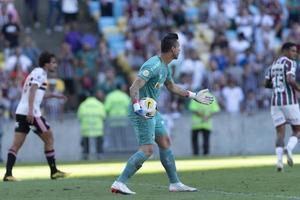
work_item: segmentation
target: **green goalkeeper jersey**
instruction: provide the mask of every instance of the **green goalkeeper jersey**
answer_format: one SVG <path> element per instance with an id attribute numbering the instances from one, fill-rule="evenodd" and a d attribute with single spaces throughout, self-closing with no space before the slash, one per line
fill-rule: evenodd
<path id="1" fill-rule="evenodd" d="M 172 80 L 172 78 L 170 66 L 168 66 L 164 63 L 162 61 L 160 57 L 156 55 L 147 60 L 142 66 L 139 71 L 138 76 L 147 82 L 145 84 L 139 91 L 140 99 L 144 97 L 150 97 L 157 101 L 160 93 L 160 91 L 166 80 Z"/>

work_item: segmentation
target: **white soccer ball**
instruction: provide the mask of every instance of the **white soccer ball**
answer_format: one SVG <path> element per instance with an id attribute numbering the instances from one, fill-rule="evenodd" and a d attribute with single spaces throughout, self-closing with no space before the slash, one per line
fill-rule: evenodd
<path id="1" fill-rule="evenodd" d="M 140 101 L 141 108 L 146 111 L 146 116 L 150 117 L 154 117 L 156 113 L 157 109 L 157 102 L 153 99 L 149 97 L 144 97 L 146 98 L 142 98 Z"/>

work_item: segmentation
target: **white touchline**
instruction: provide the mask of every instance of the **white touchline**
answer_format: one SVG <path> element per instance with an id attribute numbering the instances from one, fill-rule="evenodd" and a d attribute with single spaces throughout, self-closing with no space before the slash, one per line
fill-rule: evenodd
<path id="1" fill-rule="evenodd" d="M 277 195 L 264 193 L 253 193 L 235 192 L 229 192 L 218 190 L 211 190 L 198 188 L 200 193 L 202 192 L 200 191 L 216 194 L 220 194 L 233 196 L 237 196 L 237 195 L 241 196 L 254 197 L 252 198 L 263 197 L 272 198 L 287 199 L 296 200 L 300 200 L 300 196 L 281 195 Z M 168 190 L 168 186 L 164 185 L 160 185 L 156 184 L 155 185 L 144 183 L 131 183 L 127 185 L 130 185 L 145 186 L 158 189 L 162 189 L 162 188 L 167 191 Z M 105 183 L 111 183 L 111 181 L 102 181 L 98 180 L 94 182 Z"/>

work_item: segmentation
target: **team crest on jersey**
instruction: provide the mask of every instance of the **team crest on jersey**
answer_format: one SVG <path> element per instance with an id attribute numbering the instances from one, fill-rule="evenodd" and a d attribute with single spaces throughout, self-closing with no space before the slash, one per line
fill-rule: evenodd
<path id="1" fill-rule="evenodd" d="M 145 70 L 142 72 L 143 76 L 148 77 L 150 73 L 148 70 Z"/>

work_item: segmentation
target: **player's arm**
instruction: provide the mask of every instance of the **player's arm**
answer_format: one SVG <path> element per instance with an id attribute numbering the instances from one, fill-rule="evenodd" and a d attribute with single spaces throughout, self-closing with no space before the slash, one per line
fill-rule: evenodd
<path id="1" fill-rule="evenodd" d="M 264 87 L 267 88 L 272 89 L 273 87 L 271 79 L 265 79 L 264 83 Z"/>
<path id="2" fill-rule="evenodd" d="M 271 75 L 271 67 L 268 67 L 266 71 L 265 70 L 265 75 L 264 86 L 265 88 L 269 88 L 272 89 L 273 87 Z"/>
<path id="3" fill-rule="evenodd" d="M 182 88 L 177 85 L 171 80 L 166 80 L 165 83 L 166 88 L 172 93 L 176 94 L 183 97 L 189 97 L 189 91 Z"/>
<path id="4" fill-rule="evenodd" d="M 34 119 L 33 112 L 33 108 L 34 110 L 33 106 L 35 98 L 35 95 L 38 88 L 38 85 L 36 84 L 32 84 L 29 90 L 28 108 L 28 113 L 26 117 L 28 122 L 31 123 L 33 123 Z"/>
<path id="5" fill-rule="evenodd" d="M 131 99 L 132 99 L 132 103 L 133 102 L 137 100 L 139 100 L 139 90 L 145 85 L 146 81 L 139 77 L 137 77 L 131 86 L 129 90 Z"/>
<path id="6" fill-rule="evenodd" d="M 205 104 L 207 105 L 212 103 L 214 99 L 213 98 L 209 93 L 208 89 L 200 90 L 199 92 L 195 93 L 188 90 L 186 90 L 182 88 L 177 85 L 171 80 L 166 80 L 165 83 L 166 88 L 171 92 L 180 96 L 190 98 L 195 100 L 200 103 Z"/>
<path id="7" fill-rule="evenodd" d="M 297 83 L 295 79 L 295 75 L 293 74 L 287 74 L 287 83 L 293 87 L 297 92 L 300 92 L 300 87 L 298 83 Z"/>
<path id="8" fill-rule="evenodd" d="M 139 77 L 135 79 L 135 80 L 131 86 L 129 90 L 133 105 L 133 109 L 136 114 L 141 116 L 147 119 L 146 113 L 144 110 L 143 111 L 139 102 L 139 90 L 145 85 L 146 81 Z"/>

